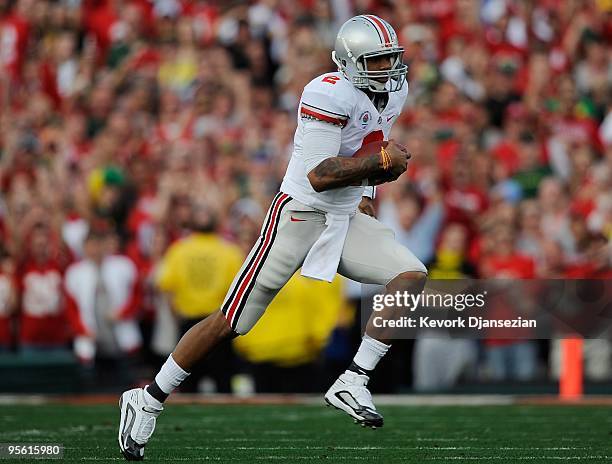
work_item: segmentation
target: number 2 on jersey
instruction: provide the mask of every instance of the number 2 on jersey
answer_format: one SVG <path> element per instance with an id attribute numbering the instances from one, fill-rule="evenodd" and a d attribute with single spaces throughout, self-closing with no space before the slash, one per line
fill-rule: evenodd
<path id="1" fill-rule="evenodd" d="M 339 77 L 330 75 L 323 78 L 322 81 L 325 82 L 332 84 L 334 84 L 341 79 Z"/>

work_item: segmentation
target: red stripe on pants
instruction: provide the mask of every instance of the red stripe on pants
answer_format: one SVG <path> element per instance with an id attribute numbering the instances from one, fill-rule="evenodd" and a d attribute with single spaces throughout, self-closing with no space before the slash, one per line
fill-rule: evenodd
<path id="1" fill-rule="evenodd" d="M 274 205 L 271 219 L 265 232 L 265 237 L 264 244 L 260 250 L 254 263 L 243 281 L 238 284 L 240 287 L 227 313 L 227 318 L 230 323 L 230 325 L 233 324 L 233 317 L 245 290 L 248 286 L 253 277 L 253 275 L 266 251 L 272 244 L 270 240 L 273 231 L 276 224 L 280 205 L 289 196 L 286 194 L 282 194 Z"/>

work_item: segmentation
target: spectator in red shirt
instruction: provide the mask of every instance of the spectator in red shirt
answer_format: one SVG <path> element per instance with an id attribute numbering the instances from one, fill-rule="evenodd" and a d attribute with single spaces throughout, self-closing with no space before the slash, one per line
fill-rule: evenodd
<path id="1" fill-rule="evenodd" d="M 17 295 L 14 277 L 14 263 L 12 258 L 5 249 L 0 246 L 0 353 L 9 349 L 13 346 L 14 341 L 13 326 L 13 316 L 16 306 L 16 299 Z"/>
<path id="2" fill-rule="evenodd" d="M 529 332 L 522 333 L 523 338 L 518 339 L 520 335 L 515 329 L 511 334 L 515 340 L 490 338 L 485 341 L 485 353 L 487 369 L 490 379 L 497 381 L 509 380 L 516 381 L 526 381 L 531 380 L 535 377 L 537 356 L 535 343 L 527 339 Z M 506 225 L 500 225 L 494 231 L 496 238 L 495 252 L 485 262 L 483 268 L 483 274 L 491 279 L 508 279 L 510 286 L 515 279 L 531 279 L 535 277 L 535 264 L 532 258 L 521 254 L 516 251 L 516 239 L 514 230 Z M 525 302 L 509 298 L 510 292 L 506 291 L 489 299 L 487 306 L 489 319 L 513 319 L 521 314 L 520 310 Z M 487 332 L 490 337 L 503 336 L 509 333 L 503 329 L 491 329 Z M 521 293 L 520 297 L 524 300 L 529 298 L 528 292 L 520 291 L 524 288 L 518 285 L 517 289 Z"/>
<path id="3" fill-rule="evenodd" d="M 23 66 L 25 60 L 29 37 L 30 29 L 30 24 L 27 15 L 32 13 L 33 9 L 33 0 L 19 0 L 13 10 L 9 10 L 6 15 L 4 11 L 0 11 L 0 69 L 5 68 L 14 82 L 18 82 L 21 77 Z"/>
<path id="4" fill-rule="evenodd" d="M 611 251 L 609 242 L 607 238 L 601 234 L 587 233 L 586 232 L 579 244 L 580 260 L 573 265 L 568 267 L 565 273 L 565 278 L 580 279 L 602 279 L 604 280 L 612 278 Z"/>
<path id="5" fill-rule="evenodd" d="M 612 278 L 612 255 L 609 241 L 604 235 L 590 233 L 582 241 L 579 249 L 583 261 L 566 268 L 563 278 L 570 279 L 586 279 L 584 287 L 588 293 L 589 287 L 593 286 L 595 292 L 600 291 L 600 284 L 606 285 L 609 289 L 608 281 Z M 583 353 L 585 379 L 597 381 L 606 381 L 612 377 L 612 344 L 607 337 L 605 332 L 598 338 L 584 340 Z M 561 349 L 559 340 L 553 340 L 550 349 L 551 377 L 558 379 L 561 367 Z M 589 321 L 585 321 L 583 315 L 578 311 L 574 316 L 579 319 L 573 325 L 571 320 L 567 321 L 568 326 L 580 327 L 585 322 L 588 326 Z M 602 283 L 588 282 L 601 279 Z M 609 291 L 603 293 L 603 298 L 609 295 Z M 608 327 L 604 325 L 602 329 Z"/>
<path id="6" fill-rule="evenodd" d="M 504 170 L 505 174 L 512 175 L 520 168 L 520 152 L 521 136 L 529 131 L 529 124 L 534 122 L 528 113 L 524 103 L 516 102 L 509 105 L 505 113 L 503 131 L 503 138 L 494 145 L 492 152 L 496 159 Z"/>
<path id="7" fill-rule="evenodd" d="M 32 229 L 28 240 L 25 258 L 18 271 L 18 282 L 20 294 L 19 333 L 19 342 L 21 350 L 27 353 L 45 353 L 51 351 L 65 351 L 70 337 L 68 322 L 65 309 L 65 302 L 62 290 L 62 269 L 58 261 L 52 252 L 53 247 L 49 245 L 50 230 L 48 226 L 42 223 L 38 223 Z"/>
<path id="8" fill-rule="evenodd" d="M 467 226 L 470 233 L 473 233 L 476 227 L 477 219 L 488 207 L 488 201 L 487 194 L 476 186 L 473 177 L 474 173 L 471 169 L 469 158 L 465 157 L 457 157 L 454 162 L 450 181 L 447 189 L 444 195 L 444 200 L 446 207 L 446 217 L 448 222 L 458 222 Z"/>

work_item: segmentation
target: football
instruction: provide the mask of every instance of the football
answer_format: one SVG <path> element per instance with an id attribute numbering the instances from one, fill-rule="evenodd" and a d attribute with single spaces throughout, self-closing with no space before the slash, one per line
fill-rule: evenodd
<path id="1" fill-rule="evenodd" d="M 366 157 L 371 155 L 380 153 L 381 147 L 387 147 L 389 142 L 384 140 L 377 140 L 370 142 L 364 141 L 365 143 L 354 153 L 353 157 Z"/>
<path id="2" fill-rule="evenodd" d="M 390 141 L 384 140 L 377 140 L 368 142 L 364 139 L 364 143 L 361 148 L 354 153 L 353 157 L 366 157 L 375 154 L 379 154 L 381 147 L 387 147 Z M 396 142 L 394 142 L 401 150 L 407 153 L 408 151 L 406 147 Z M 410 158 L 410 156 L 407 157 Z"/>

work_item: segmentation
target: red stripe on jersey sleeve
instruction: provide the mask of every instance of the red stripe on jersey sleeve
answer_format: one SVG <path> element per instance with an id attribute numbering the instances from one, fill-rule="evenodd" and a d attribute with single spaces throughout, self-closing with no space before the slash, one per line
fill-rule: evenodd
<path id="1" fill-rule="evenodd" d="M 313 110 L 306 108 L 302 106 L 300 110 L 301 114 L 309 116 L 322 121 L 342 126 L 343 128 L 346 124 L 346 120 L 341 118 L 337 118 L 322 114 Z"/>

